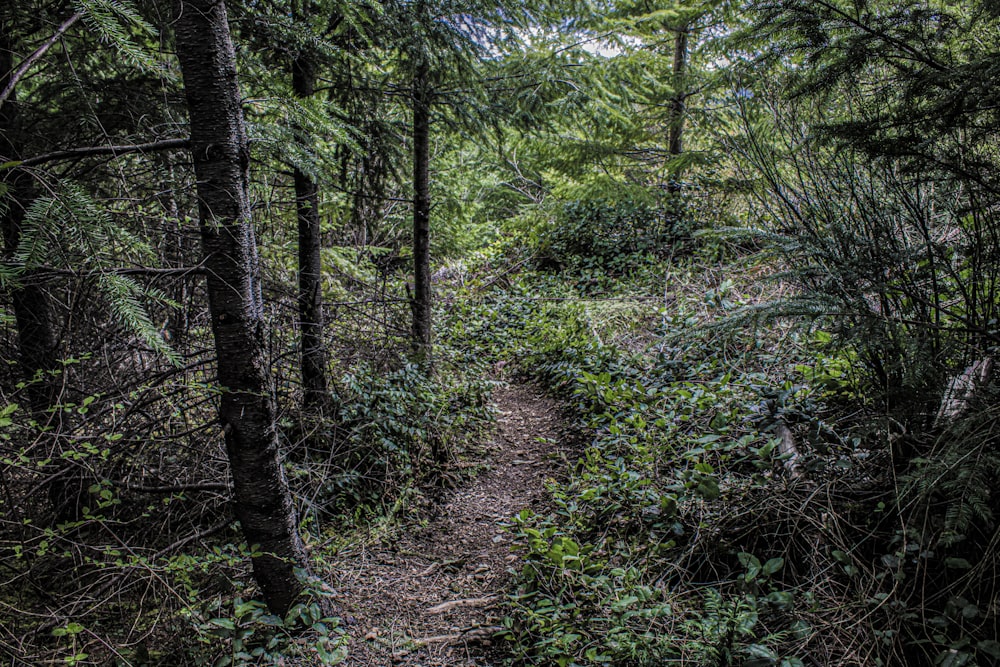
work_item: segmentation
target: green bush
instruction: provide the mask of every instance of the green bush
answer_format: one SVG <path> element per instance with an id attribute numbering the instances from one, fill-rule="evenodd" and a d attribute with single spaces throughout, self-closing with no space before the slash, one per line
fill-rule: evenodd
<path id="1" fill-rule="evenodd" d="M 706 665 L 762 664 L 797 665 L 796 659 L 787 655 L 785 634 L 791 622 L 754 595 L 787 594 L 771 577 L 779 568 L 780 558 L 746 556 L 748 574 L 741 571 L 733 581 L 722 581 L 714 597 L 677 582 L 674 563 L 698 541 L 705 508 L 723 503 L 723 470 L 737 459 L 754 475 L 757 452 L 769 439 L 752 428 L 738 405 L 747 400 L 759 400 L 716 359 L 715 350 L 696 341 L 681 350 L 634 353 L 603 341 L 594 332 L 592 314 L 597 305 L 580 296 L 580 281 L 544 274 L 522 274 L 508 289 L 457 306 L 448 325 L 452 345 L 474 349 L 562 395 L 587 441 L 569 479 L 549 485 L 550 510 L 546 515 L 524 511 L 512 521 L 513 539 L 524 556 L 504 618 L 503 647 L 514 664 L 557 665 L 657 665 L 676 660 Z M 726 552 L 722 558 L 738 562 L 737 555 Z"/>
<path id="2" fill-rule="evenodd" d="M 459 373 L 429 377 L 409 363 L 393 372 L 363 367 L 343 376 L 336 387 L 333 417 L 317 425 L 311 437 L 303 439 L 304 456 L 297 456 L 292 476 L 297 494 L 305 506 L 305 517 L 315 520 L 357 510 L 379 510 L 383 499 L 396 497 L 408 484 L 433 478 L 465 442 L 476 437 L 493 418 L 489 405 L 490 383 L 479 378 L 467 379 Z"/>
<path id="3" fill-rule="evenodd" d="M 628 199 L 620 201 L 608 199 L 569 201 L 559 209 L 552 224 L 541 232 L 538 241 L 540 265 L 546 268 L 577 269 L 601 267 L 614 273 L 626 273 L 637 257 L 650 254 L 663 256 L 686 235 L 682 207 L 676 199 L 664 204 Z"/>
<path id="4" fill-rule="evenodd" d="M 308 582 L 306 600 L 292 607 L 283 618 L 271 614 L 262 602 L 237 596 L 232 599 L 216 598 L 182 610 L 181 615 L 189 620 L 195 632 L 196 642 L 189 652 L 189 664 L 222 667 L 268 664 L 285 664 L 288 660 L 308 659 L 310 664 L 323 665 L 339 665 L 347 656 L 346 635 L 339 625 L 339 619 L 330 617 L 325 608 L 328 604 L 329 593 L 315 582 Z M 144 662 L 148 662 L 153 655 L 146 655 Z"/>

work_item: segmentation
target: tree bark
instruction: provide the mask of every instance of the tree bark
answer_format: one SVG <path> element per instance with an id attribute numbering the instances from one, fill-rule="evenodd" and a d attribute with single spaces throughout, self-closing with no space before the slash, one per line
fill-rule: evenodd
<path id="1" fill-rule="evenodd" d="M 413 184 L 414 190 L 413 213 L 413 240 L 414 288 L 411 297 L 412 321 L 412 342 L 416 361 L 426 368 L 430 367 L 432 355 L 431 312 L 432 301 L 430 263 L 430 210 L 431 206 L 429 182 L 430 146 L 430 115 L 431 97 L 428 82 L 428 67 L 425 60 L 421 60 L 414 75 L 413 86 Z"/>
<path id="2" fill-rule="evenodd" d="M 29 270 L 17 286 L 10 288 L 18 338 L 19 358 L 27 385 L 27 395 L 34 417 L 43 425 L 47 420 L 47 414 L 58 398 L 58 386 L 50 372 L 56 370 L 56 339 L 53 329 L 50 303 L 46 293 L 37 282 L 32 280 Z M 0 85 L 7 93 L 6 103 L 0 107 L 0 162 L 16 161 L 21 158 L 21 126 L 15 81 L 10 81 L 13 71 L 13 38 L 9 25 L 0 25 Z M 18 169 L 7 169 L 3 183 L 7 189 L 5 205 L 0 216 L 5 253 L 9 255 L 15 252 L 20 242 L 23 219 L 32 198 L 30 174 Z"/>
<path id="3" fill-rule="evenodd" d="M 284 615 L 302 591 L 303 583 L 295 570 L 307 568 L 306 552 L 297 530 L 296 515 L 279 455 L 272 381 L 265 352 L 266 329 L 262 301 L 257 252 L 248 193 L 249 146 L 244 124 L 233 47 L 228 26 L 225 4 L 222 0 L 179 0 L 176 24 L 176 43 L 190 116 L 191 146 L 197 182 L 202 242 L 212 325 L 218 361 L 218 382 L 221 392 L 219 413 L 234 484 L 235 511 L 247 541 L 254 547 L 252 559 L 254 574 L 270 610 Z"/>
<path id="4" fill-rule="evenodd" d="M 62 386 L 58 379 L 59 364 L 53 314 L 49 297 L 30 267 L 20 275 L 19 284 L 9 287 L 16 328 L 20 370 L 26 384 L 25 390 L 29 409 L 34 421 L 54 439 L 49 456 L 57 462 L 52 465 L 57 470 L 47 481 L 49 499 L 58 519 L 76 519 L 79 512 L 79 484 L 71 484 L 72 471 L 69 461 L 60 462 L 63 411 L 53 409 L 58 404 Z M 0 88 L 7 92 L 6 101 L 0 108 L 0 162 L 16 161 L 22 157 L 21 124 L 16 82 L 12 80 L 14 40 L 10 25 L 0 25 Z M 25 213 L 34 196 L 30 173 L 20 169 L 4 170 L 3 184 L 7 189 L 0 218 L 4 252 L 8 257 L 16 251 L 20 242 Z"/>
<path id="5" fill-rule="evenodd" d="M 294 171 L 294 181 L 298 228 L 299 283 L 298 300 L 300 323 L 301 375 L 304 393 L 304 412 L 321 412 L 327 401 L 327 378 L 326 373 L 327 353 L 324 338 L 324 315 L 322 299 L 321 235 L 317 184 L 310 175 L 296 167 Z M 315 79 L 315 68 L 309 53 L 299 53 L 294 59 L 292 65 L 293 92 L 298 99 L 305 99 L 314 95 Z M 304 146 L 308 146 L 308 140 L 300 130 L 297 134 L 297 141 Z"/>
<path id="6" fill-rule="evenodd" d="M 678 157 L 683 153 L 683 136 L 687 90 L 685 78 L 686 74 L 688 55 L 688 41 L 690 25 L 686 23 L 676 31 L 674 39 L 674 48 L 672 74 L 672 78 L 674 90 L 669 109 L 668 144 L 668 153 L 672 159 Z M 669 191 L 676 192 L 680 190 L 679 173 L 673 168 L 668 186 Z"/>

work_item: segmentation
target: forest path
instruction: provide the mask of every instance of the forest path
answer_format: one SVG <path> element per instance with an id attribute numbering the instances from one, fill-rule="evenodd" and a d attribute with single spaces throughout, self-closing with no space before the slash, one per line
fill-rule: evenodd
<path id="1" fill-rule="evenodd" d="M 343 550 L 335 557 L 337 598 L 350 640 L 347 666 L 482 667 L 489 665 L 490 643 L 501 613 L 497 607 L 505 591 L 512 561 L 510 536 L 502 526 L 525 507 L 542 512 L 546 503 L 545 479 L 562 474 L 567 467 L 562 457 L 565 428 L 558 404 L 534 387 L 514 385 L 494 391 L 498 423 L 490 441 L 467 464 L 485 469 L 446 494 L 428 510 L 423 522 L 404 526 L 374 545 L 358 545 Z"/>

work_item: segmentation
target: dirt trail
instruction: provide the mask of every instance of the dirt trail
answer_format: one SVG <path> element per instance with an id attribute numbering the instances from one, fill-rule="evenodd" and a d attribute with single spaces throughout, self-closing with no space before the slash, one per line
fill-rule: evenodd
<path id="1" fill-rule="evenodd" d="M 351 637 L 347 665 L 351 667 L 405 665 L 425 667 L 483 667 L 489 664 L 490 639 L 501 616 L 497 604 L 505 589 L 512 561 L 509 536 L 501 525 L 523 508 L 543 509 L 545 502 L 544 481 L 566 469 L 557 456 L 564 433 L 557 404 L 531 387 L 514 386 L 495 391 L 498 425 L 492 439 L 474 462 L 488 468 L 447 495 L 430 509 L 425 523 L 400 528 L 395 539 L 342 551 L 338 558 L 339 571 L 335 584 L 346 627 Z"/>

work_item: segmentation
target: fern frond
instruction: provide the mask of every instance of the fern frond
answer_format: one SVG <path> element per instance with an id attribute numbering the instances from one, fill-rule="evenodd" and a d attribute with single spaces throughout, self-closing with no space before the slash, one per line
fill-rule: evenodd
<path id="1" fill-rule="evenodd" d="M 994 490 L 1000 482 L 1000 452 L 996 451 L 995 430 L 998 417 L 995 410 L 985 410 L 971 415 L 963 421 L 955 424 L 940 438 L 935 449 L 919 460 L 919 465 L 902 478 L 901 501 L 916 507 L 935 507 L 942 511 L 940 541 L 944 546 L 951 546 L 964 540 L 969 533 L 977 529 L 988 532 L 995 524 L 996 518 Z"/>

